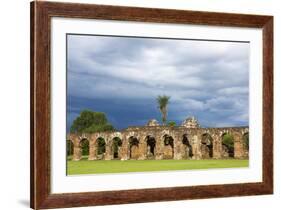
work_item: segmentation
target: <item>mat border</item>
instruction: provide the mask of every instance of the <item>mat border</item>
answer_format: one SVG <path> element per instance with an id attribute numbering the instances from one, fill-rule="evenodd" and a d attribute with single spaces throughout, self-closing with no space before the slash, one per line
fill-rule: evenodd
<path id="1" fill-rule="evenodd" d="M 31 140 L 30 199 L 30 207 L 34 209 L 63 208 L 72 207 L 117 204 L 194 199 L 269 194 L 273 194 L 273 16 L 268 16 L 241 14 L 206 12 L 149 8 L 128 7 L 70 3 L 65 3 L 36 1 L 31 3 L 31 48 L 30 52 L 31 74 L 31 104 L 30 108 L 31 118 Z M 50 82 L 50 51 L 51 17 L 58 17 L 92 19 L 165 23 L 239 27 L 258 28 L 262 29 L 263 37 L 263 157 L 263 177 L 262 182 L 252 183 L 196 186 L 159 188 L 96 192 L 65 193 L 63 194 L 51 194 L 50 185 L 50 131 L 51 127 Z"/>

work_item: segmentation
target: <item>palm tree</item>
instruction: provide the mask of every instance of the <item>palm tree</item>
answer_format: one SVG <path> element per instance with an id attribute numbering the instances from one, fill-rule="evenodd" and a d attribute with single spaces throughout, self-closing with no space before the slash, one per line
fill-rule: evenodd
<path id="1" fill-rule="evenodd" d="M 167 106 L 169 102 L 170 97 L 165 95 L 161 96 L 159 95 L 157 98 L 158 105 L 159 105 L 158 107 L 162 115 L 162 121 L 165 126 L 167 119 Z"/>

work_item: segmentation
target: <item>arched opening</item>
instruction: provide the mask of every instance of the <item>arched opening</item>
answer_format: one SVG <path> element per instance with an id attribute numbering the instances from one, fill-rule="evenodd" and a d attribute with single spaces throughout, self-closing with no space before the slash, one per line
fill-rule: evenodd
<path id="1" fill-rule="evenodd" d="M 247 158 L 249 155 L 249 133 L 248 132 L 244 134 L 243 137 L 243 144 L 245 155 Z"/>
<path id="2" fill-rule="evenodd" d="M 146 138 L 147 148 L 147 159 L 154 159 L 155 155 L 155 148 L 156 142 L 155 138 L 151 136 L 147 136 Z"/>
<path id="3" fill-rule="evenodd" d="M 96 149 L 97 155 L 97 159 L 102 159 L 104 158 L 104 154 L 106 149 L 106 143 L 104 138 L 100 137 L 97 139 L 96 146 L 97 144 L 97 151 Z"/>
<path id="4" fill-rule="evenodd" d="M 201 142 L 201 150 L 202 158 L 205 159 L 212 158 L 213 156 L 213 140 L 210 134 L 206 133 L 202 135 Z"/>
<path id="5" fill-rule="evenodd" d="M 87 159 L 89 155 L 89 140 L 85 138 L 80 141 L 80 145 L 81 151 L 82 159 Z"/>
<path id="6" fill-rule="evenodd" d="M 222 136 L 222 156 L 226 158 L 229 157 L 234 157 L 234 139 L 233 135 L 232 135 L 228 133 L 224 133 Z"/>
<path id="7" fill-rule="evenodd" d="M 71 159 L 73 155 L 74 149 L 74 145 L 72 141 L 71 140 L 67 140 L 67 159 Z"/>
<path id="8" fill-rule="evenodd" d="M 135 136 L 134 138 L 133 136 L 129 138 L 130 152 L 130 156 L 129 154 L 130 159 L 138 159 L 139 155 L 139 141 Z"/>
<path id="9" fill-rule="evenodd" d="M 114 159 L 118 159 L 120 158 L 119 155 L 120 157 L 120 152 L 119 152 L 122 145 L 122 141 L 119 137 L 115 137 L 114 139 L 113 137 L 112 146 L 113 157 Z"/>
<path id="10" fill-rule="evenodd" d="M 193 154 L 192 147 L 187 135 L 186 134 L 184 135 L 183 136 L 182 142 L 184 147 L 183 156 L 184 159 L 191 158 L 192 158 Z"/>
<path id="11" fill-rule="evenodd" d="M 174 139 L 170 136 L 166 134 L 166 135 L 163 136 L 164 145 L 163 152 L 163 158 L 166 159 L 173 159 L 174 153 Z"/>

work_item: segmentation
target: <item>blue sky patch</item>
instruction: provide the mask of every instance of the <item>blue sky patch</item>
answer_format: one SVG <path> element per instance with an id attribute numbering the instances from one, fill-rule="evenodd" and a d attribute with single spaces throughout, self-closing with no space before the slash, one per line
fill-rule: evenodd
<path id="1" fill-rule="evenodd" d="M 175 121 L 178 125 L 189 116 L 195 116 L 203 127 L 247 126 L 249 121 L 249 43 L 192 40 L 159 39 L 145 38 L 78 35 L 67 35 L 67 129 L 68 131 L 73 121 L 83 109 L 89 109 L 100 112 L 104 112 L 112 125 L 118 129 L 123 129 L 129 126 L 146 124 L 148 120 L 154 118 L 161 122 L 161 115 L 157 107 L 156 96 L 165 94 L 171 97 L 168 107 L 168 121 Z"/>

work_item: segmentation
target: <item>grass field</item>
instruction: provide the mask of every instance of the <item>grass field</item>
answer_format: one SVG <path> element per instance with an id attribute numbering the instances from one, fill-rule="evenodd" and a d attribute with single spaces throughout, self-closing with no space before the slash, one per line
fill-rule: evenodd
<path id="1" fill-rule="evenodd" d="M 89 161 L 84 157 L 81 161 L 75 161 L 67 160 L 67 175 L 84 174 L 90 174 L 113 173 L 135 172 L 156 171 L 183 170 L 200 169 L 225 168 L 249 167 L 249 160 L 226 159 L 222 160 L 216 160 L 212 159 L 208 160 L 126 160 L 128 161 L 113 160 L 105 161 L 107 160 Z"/>

